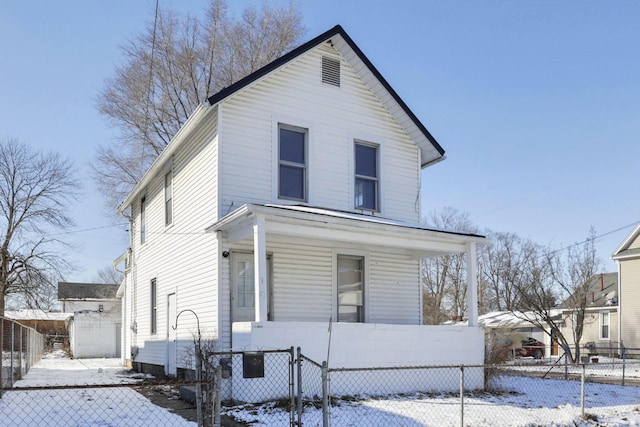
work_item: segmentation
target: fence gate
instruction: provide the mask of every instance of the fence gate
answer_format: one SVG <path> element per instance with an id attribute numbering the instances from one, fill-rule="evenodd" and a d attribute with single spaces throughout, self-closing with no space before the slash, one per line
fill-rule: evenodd
<path id="1" fill-rule="evenodd" d="M 251 412 L 252 405 L 267 402 L 272 402 L 281 409 L 285 409 L 289 415 L 289 426 L 295 426 L 294 367 L 294 347 L 284 350 L 272 350 L 244 352 L 213 352 L 208 354 L 205 370 L 209 369 L 215 372 L 217 378 L 215 387 L 218 403 L 216 407 L 217 415 L 223 417 L 228 414 L 241 421 L 245 414 L 251 413 L 250 418 L 244 421 L 259 421 L 260 414 Z"/>

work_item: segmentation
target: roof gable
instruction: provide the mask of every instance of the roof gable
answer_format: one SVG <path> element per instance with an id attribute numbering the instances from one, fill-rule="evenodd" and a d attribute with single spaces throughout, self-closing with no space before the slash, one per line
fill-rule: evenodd
<path id="1" fill-rule="evenodd" d="M 326 42 L 330 42 L 335 49 L 339 52 L 385 107 L 418 146 L 421 154 L 421 166 L 424 167 L 444 159 L 444 150 L 430 133 L 348 35 L 341 26 L 338 25 L 309 41 L 233 84 L 225 88 L 208 98 L 210 104 L 215 105 L 232 95 L 259 80 L 310 50 Z"/>
<path id="2" fill-rule="evenodd" d="M 615 260 L 631 257 L 635 257 L 640 256 L 640 244 L 635 244 L 640 237 L 640 225 L 639 223 L 616 250 L 612 255 L 612 258 Z"/>
<path id="3" fill-rule="evenodd" d="M 585 308 L 593 308 L 616 307 L 618 303 L 618 272 L 613 273 L 602 273 L 593 275 L 589 280 L 587 288 L 585 292 L 580 291 L 576 294 L 570 296 L 557 306 L 558 308 L 565 309 L 575 309 L 576 299 L 581 298 L 586 298 L 586 303 Z"/>

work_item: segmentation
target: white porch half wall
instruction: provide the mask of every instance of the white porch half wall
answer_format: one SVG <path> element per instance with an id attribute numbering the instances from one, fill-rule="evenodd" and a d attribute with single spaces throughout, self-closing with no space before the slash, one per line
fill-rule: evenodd
<path id="1" fill-rule="evenodd" d="M 331 391 L 334 396 L 369 393 L 374 394 L 424 392 L 452 392 L 460 389 L 460 365 L 482 365 L 484 361 L 484 332 L 482 327 L 336 323 L 331 324 L 331 341 L 329 346 L 329 322 L 235 322 L 233 326 L 233 351 L 257 351 L 300 347 L 302 354 L 318 363 L 328 361 L 328 368 L 374 368 L 450 366 L 446 368 L 402 370 L 389 375 L 369 370 L 331 373 L 332 382 Z M 234 366 L 233 383 L 231 393 L 234 399 L 245 401 L 257 401 L 285 397 L 285 391 L 268 377 L 248 379 L 243 379 L 241 366 Z M 483 368 L 465 369 L 465 389 L 482 389 L 484 385 Z M 303 375 L 307 378 L 319 377 L 310 384 L 303 384 L 305 393 L 321 395 L 320 384 L 320 369 L 312 369 L 312 374 Z M 287 367 L 265 367 L 265 372 L 270 372 L 276 378 L 280 378 L 286 373 L 273 371 Z M 367 384 L 367 390 L 362 390 L 362 384 Z"/>
<path id="2" fill-rule="evenodd" d="M 358 368 L 445 365 L 482 365 L 484 361 L 484 333 L 482 327 L 348 323 L 331 323 L 331 342 L 329 351 L 329 322 L 279 322 L 237 322 L 233 324 L 233 351 L 254 351 L 295 347 L 300 347 L 305 356 L 319 363 L 327 360 L 329 368 Z"/>

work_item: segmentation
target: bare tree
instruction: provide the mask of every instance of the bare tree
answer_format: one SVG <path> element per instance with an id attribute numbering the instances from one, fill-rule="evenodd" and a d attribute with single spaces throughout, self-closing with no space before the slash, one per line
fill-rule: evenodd
<path id="1" fill-rule="evenodd" d="M 72 162 L 55 153 L 35 152 L 15 139 L 0 140 L 0 228 L 0 316 L 4 315 L 5 298 L 12 296 L 30 307 L 47 308 L 55 294 L 57 280 L 69 266 L 60 250 L 61 241 L 56 238 L 56 233 L 72 225 L 72 220 L 68 215 L 70 202 L 76 199 L 77 182 L 73 176 Z"/>
<path id="2" fill-rule="evenodd" d="M 464 254 L 455 254 L 425 259 L 422 262 L 423 302 L 423 323 L 428 324 L 438 324 L 453 317 L 462 317 L 466 311 L 466 294 L 467 290 L 466 269 L 466 260 Z M 472 224 L 467 214 L 451 207 L 447 207 L 438 212 L 432 212 L 426 220 L 428 224 L 440 229 L 444 229 L 471 232 L 477 232 L 477 228 Z"/>
<path id="3" fill-rule="evenodd" d="M 524 271 L 527 264 L 527 258 L 531 256 L 531 252 L 537 246 L 529 240 L 524 239 L 512 232 L 489 232 L 488 235 L 490 243 L 482 247 L 480 251 L 480 285 L 483 290 L 484 298 L 481 305 L 482 311 L 486 312 L 496 310 L 520 310 L 524 308 L 520 299 L 518 289 L 525 289 L 525 284 L 520 283 L 525 276 Z"/>
<path id="4" fill-rule="evenodd" d="M 557 251 L 533 249 L 527 258 L 527 264 L 524 270 L 525 279 L 519 282 L 518 291 L 522 304 L 529 309 L 530 313 L 523 315 L 526 319 L 543 330 L 558 342 L 568 356 L 574 363 L 580 360 L 580 343 L 582 336 L 588 299 L 590 281 L 597 273 L 601 264 L 595 248 L 595 232 L 592 228 L 586 241 L 569 247 L 563 260 Z M 571 336 L 566 335 L 565 321 L 569 323 Z M 561 309 L 571 314 L 568 319 L 562 316 Z M 559 300 L 563 300 L 562 304 L 556 305 Z"/>
<path id="5" fill-rule="evenodd" d="M 261 9 L 247 8 L 239 19 L 229 16 L 224 0 L 211 0 L 205 18 L 201 19 L 191 16 L 182 16 L 171 10 L 158 10 L 154 19 L 143 31 L 123 47 L 124 63 L 116 68 L 114 75 L 108 79 L 97 101 L 97 108 L 121 132 L 117 142 L 100 147 L 92 166 L 94 178 L 110 207 L 116 207 L 139 180 L 151 163 L 168 143 L 195 108 L 213 94 L 272 61 L 294 47 L 304 33 L 300 12 L 294 3 L 282 7 L 265 4 Z"/>
<path id="6" fill-rule="evenodd" d="M 124 277 L 123 273 L 111 266 L 107 266 L 102 268 L 97 271 L 97 277 L 93 281 L 97 283 L 110 284 L 120 284 Z"/>

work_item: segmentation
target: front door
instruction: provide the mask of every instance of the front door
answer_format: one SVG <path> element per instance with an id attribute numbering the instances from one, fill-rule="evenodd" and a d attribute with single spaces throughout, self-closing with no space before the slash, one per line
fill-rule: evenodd
<path id="1" fill-rule="evenodd" d="M 255 321 L 255 288 L 254 265 L 254 257 L 252 253 L 240 253 L 234 252 L 231 257 L 232 269 L 231 309 L 231 316 L 232 322 L 240 322 Z M 270 275 L 270 264 L 268 261 L 267 266 L 267 291 L 269 320 L 271 320 Z"/>
<path id="2" fill-rule="evenodd" d="M 176 365 L 176 356 L 177 351 L 176 342 L 176 297 L 175 293 L 167 294 L 167 371 L 167 375 L 176 376 L 177 372 Z"/>

